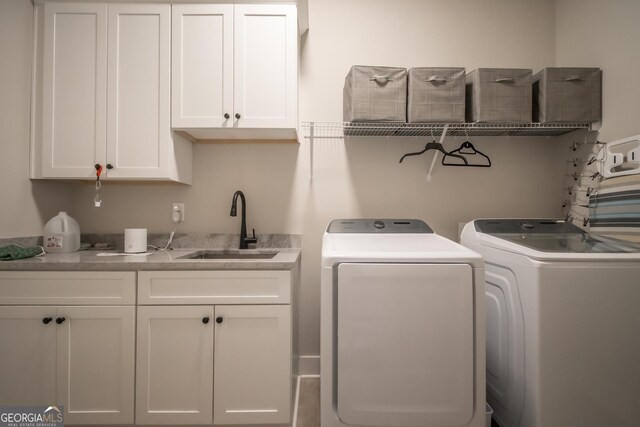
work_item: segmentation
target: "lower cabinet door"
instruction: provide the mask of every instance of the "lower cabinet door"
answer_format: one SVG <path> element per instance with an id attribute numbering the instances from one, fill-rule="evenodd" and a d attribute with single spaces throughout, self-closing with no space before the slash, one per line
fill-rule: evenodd
<path id="1" fill-rule="evenodd" d="M 291 314 L 289 305 L 254 305 L 252 306 L 216 306 L 215 360 L 214 381 L 214 424 L 253 424 L 290 423 L 291 409 Z"/>
<path id="2" fill-rule="evenodd" d="M 136 370 L 136 424 L 212 424 L 213 376 L 213 363 L 214 311 L 213 306 L 140 306 L 138 310 L 137 365 Z"/>
<path id="3" fill-rule="evenodd" d="M 59 404 L 64 405 L 65 424 L 133 424 L 134 417 L 135 306 L 86 307 L 80 306 L 59 307 L 54 321 L 57 332 L 57 399 Z"/>
<path id="4" fill-rule="evenodd" d="M 56 405 L 55 387 L 56 333 L 56 325 L 55 321 L 56 307 L 12 306 L 0 307 L 0 405 Z"/>

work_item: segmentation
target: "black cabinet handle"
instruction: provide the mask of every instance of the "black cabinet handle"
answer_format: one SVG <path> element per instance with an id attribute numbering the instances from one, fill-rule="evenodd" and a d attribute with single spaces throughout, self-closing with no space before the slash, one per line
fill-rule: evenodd
<path id="1" fill-rule="evenodd" d="M 46 317 L 42 319 L 42 323 L 44 324 L 48 324 L 53 320 L 52 317 Z"/>
<path id="2" fill-rule="evenodd" d="M 216 316 L 216 323 L 221 324 L 223 321 L 224 320 L 222 316 L 218 316 L 217 318 Z"/>
<path id="3" fill-rule="evenodd" d="M 106 166 L 107 169 L 109 170 L 113 169 L 113 166 L 112 165 L 108 163 Z"/>
<path id="4" fill-rule="evenodd" d="M 203 317 L 202 322 L 204 324 L 208 324 L 210 320 L 210 318 L 208 317 Z"/>
<path id="5" fill-rule="evenodd" d="M 231 116 L 227 113 L 225 113 L 224 116 L 225 119 L 229 119 L 230 117 Z"/>
<path id="6" fill-rule="evenodd" d="M 242 116 L 238 113 L 236 113 L 235 116 L 236 119 L 240 119 L 241 117 Z"/>
<path id="7" fill-rule="evenodd" d="M 56 319 L 56 323 L 59 325 L 61 324 L 66 320 L 65 317 L 59 317 Z"/>

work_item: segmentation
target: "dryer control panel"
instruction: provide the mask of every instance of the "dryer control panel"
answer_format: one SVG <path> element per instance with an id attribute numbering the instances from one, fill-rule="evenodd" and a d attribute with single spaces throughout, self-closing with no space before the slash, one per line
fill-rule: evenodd
<path id="1" fill-rule="evenodd" d="M 416 219 L 337 219 L 330 222 L 327 231 L 329 233 L 433 233 L 433 231 L 424 221 Z"/>

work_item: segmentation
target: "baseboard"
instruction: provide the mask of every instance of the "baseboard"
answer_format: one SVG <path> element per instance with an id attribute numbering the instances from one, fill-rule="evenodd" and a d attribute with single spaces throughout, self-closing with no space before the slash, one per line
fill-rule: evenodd
<path id="1" fill-rule="evenodd" d="M 315 376 L 320 375 L 320 355 L 307 355 L 305 356 L 299 356 L 299 376 Z"/>

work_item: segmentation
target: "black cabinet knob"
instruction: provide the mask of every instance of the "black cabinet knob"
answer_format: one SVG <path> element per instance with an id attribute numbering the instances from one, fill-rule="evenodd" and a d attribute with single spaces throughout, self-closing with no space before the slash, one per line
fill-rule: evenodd
<path id="1" fill-rule="evenodd" d="M 208 317 L 203 317 L 202 322 L 204 324 L 208 324 L 210 320 L 210 318 Z"/>
<path id="2" fill-rule="evenodd" d="M 224 116 L 225 119 L 229 119 L 230 117 L 231 116 L 227 113 L 225 113 Z"/>
<path id="3" fill-rule="evenodd" d="M 221 324 L 223 321 L 224 320 L 223 317 L 219 316 L 217 317 L 216 318 L 216 323 Z"/>
<path id="4" fill-rule="evenodd" d="M 101 167 L 101 165 L 99 164 L 95 164 L 94 167 L 97 172 Z"/>
<path id="5" fill-rule="evenodd" d="M 110 170 L 114 168 L 113 167 L 111 164 L 107 164 L 106 167 L 109 171 Z"/>
<path id="6" fill-rule="evenodd" d="M 65 317 L 59 317 L 56 319 L 56 323 L 59 325 L 61 324 L 66 320 Z"/>
<path id="7" fill-rule="evenodd" d="M 236 113 L 235 116 L 236 119 L 240 119 L 241 117 L 242 116 L 238 113 Z"/>
<path id="8" fill-rule="evenodd" d="M 53 320 L 52 317 L 46 317 L 42 319 L 42 323 L 44 324 L 48 324 Z"/>

